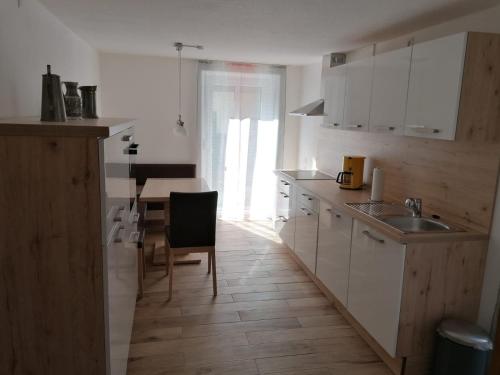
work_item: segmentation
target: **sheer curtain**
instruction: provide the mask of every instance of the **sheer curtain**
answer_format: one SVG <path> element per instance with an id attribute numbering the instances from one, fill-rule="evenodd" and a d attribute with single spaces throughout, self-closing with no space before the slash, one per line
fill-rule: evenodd
<path id="1" fill-rule="evenodd" d="M 282 130 L 284 111 L 284 78 L 285 68 L 248 64 L 224 63 L 201 63 L 199 75 L 199 110 L 201 157 L 201 174 L 211 188 L 219 192 L 219 213 L 222 217 L 236 219 L 264 219 L 272 216 L 275 203 L 276 178 L 273 172 L 281 164 Z"/>

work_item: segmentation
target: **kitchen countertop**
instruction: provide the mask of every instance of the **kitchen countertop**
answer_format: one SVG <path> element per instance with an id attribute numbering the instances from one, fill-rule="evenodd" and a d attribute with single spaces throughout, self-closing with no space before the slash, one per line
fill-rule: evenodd
<path id="1" fill-rule="evenodd" d="M 62 136 L 105 137 L 109 137 L 133 126 L 132 119 L 118 118 L 82 119 L 72 120 L 68 120 L 65 122 L 54 122 L 40 121 L 38 117 L 19 117 L 15 118 L 0 118 L 0 135 L 15 136 Z"/>
<path id="2" fill-rule="evenodd" d="M 334 180 L 295 180 L 294 183 L 302 188 L 307 190 L 314 196 L 347 213 L 354 218 L 359 220 L 372 227 L 382 233 L 402 244 L 413 243 L 447 241 L 466 241 L 487 240 L 489 235 L 462 227 L 464 232 L 436 233 L 403 233 L 371 216 L 346 205 L 346 203 L 357 203 L 368 202 L 370 198 L 370 192 L 369 188 L 358 190 L 350 190 L 340 189 Z M 448 223 L 460 227 L 452 222 Z"/>

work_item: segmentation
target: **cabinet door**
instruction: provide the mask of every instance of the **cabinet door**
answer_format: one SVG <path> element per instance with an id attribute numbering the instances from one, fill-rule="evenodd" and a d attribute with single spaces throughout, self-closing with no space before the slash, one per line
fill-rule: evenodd
<path id="1" fill-rule="evenodd" d="M 352 222 L 352 218 L 344 213 L 344 212 L 334 208 L 321 200 L 320 204 L 317 260 L 316 275 L 335 297 L 343 304 L 347 307 L 347 299 L 349 268 Z"/>
<path id="2" fill-rule="evenodd" d="M 318 214 L 311 210 L 300 205 L 299 201 L 297 201 L 296 225 L 295 232 L 295 254 L 299 257 L 309 270 L 311 273 L 315 274 L 316 266 L 317 235 L 318 233 Z"/>
<path id="3" fill-rule="evenodd" d="M 126 375 L 129 347 L 131 336 L 137 291 L 137 249 L 136 244 L 130 241 L 136 224 L 130 221 L 130 203 L 132 191 L 130 176 L 130 156 L 126 152 L 129 145 L 123 136 L 132 134 L 126 131 L 105 139 L 101 141 L 102 152 L 104 159 L 104 195 L 102 199 L 104 206 L 102 211 L 106 213 L 107 221 L 103 226 L 104 240 L 103 252 L 105 259 L 106 301 L 107 329 L 107 354 L 109 358 L 110 375 Z"/>
<path id="4" fill-rule="evenodd" d="M 347 64 L 346 89 L 344 117 L 342 128 L 350 130 L 364 131 L 368 131 L 370 106 L 371 89 L 373 69 L 373 57 L 357 61 Z"/>
<path id="5" fill-rule="evenodd" d="M 431 41 L 417 44 L 413 46 L 405 128 L 405 135 L 442 139 L 453 140 L 455 135 L 458 112 L 467 36 L 466 32 Z"/>
<path id="6" fill-rule="evenodd" d="M 375 56 L 374 59 L 373 80 L 370 113 L 370 123 L 369 128 L 370 132 L 382 132 L 396 134 L 403 134 L 405 118 L 411 55 L 411 46 Z"/>
<path id="7" fill-rule="evenodd" d="M 324 124 L 325 127 L 340 128 L 343 120 L 344 112 L 345 89 L 346 81 L 346 66 L 344 65 L 327 69 L 324 78 L 324 88 L 325 110 L 326 116 Z"/>
<path id="8" fill-rule="evenodd" d="M 356 319 L 390 355 L 395 356 L 396 350 L 405 256 L 405 245 L 400 244 L 384 236 L 354 219 L 353 225 L 348 297 L 348 310 Z"/>

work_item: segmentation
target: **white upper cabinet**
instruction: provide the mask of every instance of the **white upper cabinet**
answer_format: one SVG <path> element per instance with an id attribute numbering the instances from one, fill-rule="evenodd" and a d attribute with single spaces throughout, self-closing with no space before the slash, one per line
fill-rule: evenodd
<path id="1" fill-rule="evenodd" d="M 324 122 L 324 126 L 334 128 L 340 128 L 343 120 L 344 112 L 345 87 L 346 83 L 346 66 L 344 65 L 333 68 L 327 68 L 323 77 L 325 106 L 325 110 L 326 116 Z"/>
<path id="2" fill-rule="evenodd" d="M 406 109 L 406 104 L 408 89 L 408 83 L 410 71 L 411 51 L 411 47 L 404 48 L 377 55 L 374 58 L 372 93 L 370 112 L 369 128 L 370 132 L 383 132 L 395 134 L 403 134 Z"/>
<path id="3" fill-rule="evenodd" d="M 342 128 L 350 130 L 364 131 L 368 131 L 370 110 L 370 105 L 371 89 L 373 69 L 373 57 L 356 61 L 346 65 L 346 85 L 344 117 L 343 119 Z"/>
<path id="4" fill-rule="evenodd" d="M 413 48 L 405 125 L 405 135 L 451 140 L 455 139 L 455 134 L 459 104 L 464 61 L 467 39 L 467 33 L 461 33 L 423 43 L 415 44 Z"/>

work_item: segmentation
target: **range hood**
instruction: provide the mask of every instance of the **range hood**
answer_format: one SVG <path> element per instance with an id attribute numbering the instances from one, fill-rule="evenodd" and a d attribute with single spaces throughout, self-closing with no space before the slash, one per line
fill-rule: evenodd
<path id="1" fill-rule="evenodd" d="M 324 99 L 320 99 L 315 101 L 301 107 L 289 113 L 289 115 L 298 116 L 325 116 L 324 109 Z"/>

